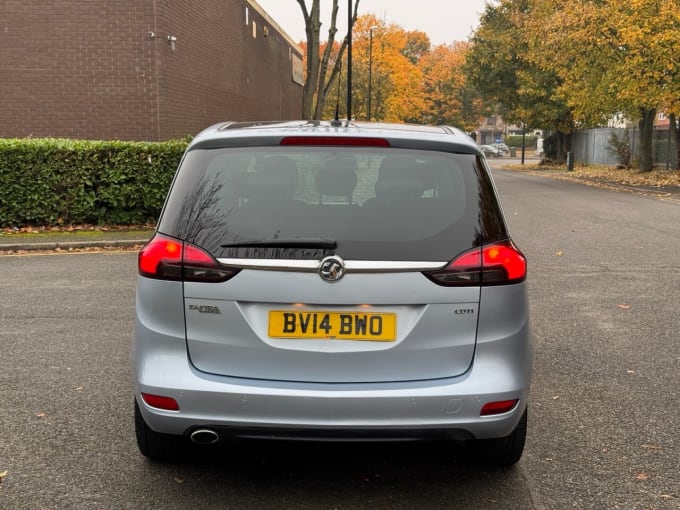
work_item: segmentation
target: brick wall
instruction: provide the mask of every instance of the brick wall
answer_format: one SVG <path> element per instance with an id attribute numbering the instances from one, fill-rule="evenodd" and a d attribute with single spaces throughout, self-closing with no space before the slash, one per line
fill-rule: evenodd
<path id="1" fill-rule="evenodd" d="M 300 117 L 302 88 L 291 79 L 291 46 L 247 0 L 33 0 L 4 0 L 0 5 L 0 137 L 50 136 L 75 138 L 157 140 L 193 134 L 210 124 L 223 120 L 287 119 Z M 177 39 L 173 48 L 167 38 L 170 34 Z M 264 37 L 264 26 L 268 26 L 269 37 Z M 253 21 L 257 27 L 253 38 Z"/>
<path id="2" fill-rule="evenodd" d="M 242 0 L 165 0 L 161 20 L 162 44 L 159 50 L 163 64 L 160 76 L 162 137 L 171 137 L 194 133 L 206 126 L 224 120 L 298 119 L 301 115 L 302 87 L 293 83 L 290 45 L 253 6 Z M 167 34 L 176 37 L 175 49 L 167 42 Z"/>
<path id="3" fill-rule="evenodd" d="M 157 111 L 154 95 L 153 48 L 144 37 L 153 18 L 149 2 L 90 0 L 86 3 L 70 0 L 17 1 L 5 0 L 0 15 L 0 137 L 49 136 L 92 138 L 106 138 L 123 135 L 127 138 L 145 138 L 153 126 Z"/>

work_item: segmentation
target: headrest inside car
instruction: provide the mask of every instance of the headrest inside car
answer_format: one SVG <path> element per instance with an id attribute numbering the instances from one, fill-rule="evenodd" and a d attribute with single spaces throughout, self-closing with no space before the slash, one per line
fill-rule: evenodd
<path id="1" fill-rule="evenodd" d="M 320 196 L 335 196 L 348 197 L 348 201 L 350 201 L 358 180 L 357 175 L 357 165 L 356 160 L 352 157 L 334 157 L 325 161 L 322 168 L 318 171 L 315 178 L 317 190 Z"/>

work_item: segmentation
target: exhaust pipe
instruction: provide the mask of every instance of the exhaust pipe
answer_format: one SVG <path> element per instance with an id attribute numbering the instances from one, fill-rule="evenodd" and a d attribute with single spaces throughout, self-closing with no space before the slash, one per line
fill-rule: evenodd
<path id="1" fill-rule="evenodd" d="M 218 433 L 213 430 L 209 429 L 196 429 L 190 434 L 190 438 L 193 443 L 203 445 L 209 445 L 214 444 L 218 441 L 220 437 Z"/>

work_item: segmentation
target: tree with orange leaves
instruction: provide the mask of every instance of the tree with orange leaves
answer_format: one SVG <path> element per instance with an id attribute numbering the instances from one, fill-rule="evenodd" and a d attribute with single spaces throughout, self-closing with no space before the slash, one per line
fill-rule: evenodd
<path id="1" fill-rule="evenodd" d="M 364 15 L 357 18 L 353 31 L 353 118 L 364 120 L 368 118 L 369 89 L 371 102 L 371 120 L 403 122 L 408 120 L 419 119 L 425 106 L 423 92 L 423 79 L 422 74 L 416 62 L 429 47 L 429 40 L 421 31 L 417 37 L 399 26 L 382 21 L 373 15 Z M 325 112 L 327 116 L 332 115 L 335 108 L 335 103 L 327 103 Z M 347 75 L 343 75 L 338 87 L 344 90 Z M 409 41 L 420 41 L 410 45 Z"/>
<path id="2" fill-rule="evenodd" d="M 476 128 L 478 115 L 474 91 L 468 86 L 464 70 L 465 60 L 470 44 L 466 42 L 460 42 L 449 45 L 440 45 L 434 48 L 423 56 L 419 63 L 424 79 L 424 90 L 426 106 L 422 120 L 429 124 L 442 124 L 453 125 L 471 131 Z"/>

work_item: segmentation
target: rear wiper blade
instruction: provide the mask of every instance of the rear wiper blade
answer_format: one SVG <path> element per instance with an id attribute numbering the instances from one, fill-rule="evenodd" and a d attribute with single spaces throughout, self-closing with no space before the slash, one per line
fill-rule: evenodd
<path id="1" fill-rule="evenodd" d="M 331 239 L 321 238 L 294 238 L 290 239 L 276 239 L 256 240 L 222 244 L 221 248 L 254 248 L 261 247 L 284 248 L 308 248 L 331 249 L 337 248 L 337 241 Z"/>

